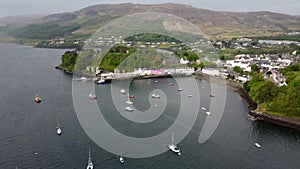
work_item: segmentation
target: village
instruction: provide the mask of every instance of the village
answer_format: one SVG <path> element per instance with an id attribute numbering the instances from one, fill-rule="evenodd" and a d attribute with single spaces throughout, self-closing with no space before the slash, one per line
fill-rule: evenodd
<path id="1" fill-rule="evenodd" d="M 121 44 L 130 47 L 134 47 L 139 49 L 148 48 L 153 48 L 171 53 L 169 57 L 164 58 L 163 63 L 166 68 L 136 68 L 131 73 L 123 70 L 115 69 L 114 72 L 104 72 L 97 67 L 89 66 L 86 67 L 86 72 L 96 74 L 104 79 L 117 79 L 146 76 L 157 75 L 161 76 L 168 75 L 190 75 L 196 73 L 203 73 L 214 76 L 218 76 L 224 78 L 243 83 L 251 79 L 250 72 L 256 69 L 255 71 L 263 73 L 265 78 L 271 80 L 279 86 L 287 85 L 286 80 L 280 71 L 280 69 L 284 68 L 299 62 L 300 60 L 299 51 L 295 50 L 291 52 L 281 53 L 277 53 L 249 54 L 249 51 L 244 54 L 242 53 L 248 49 L 258 50 L 261 48 L 275 48 L 289 45 L 300 46 L 300 43 L 295 41 L 275 40 L 254 40 L 250 38 L 239 38 L 229 41 L 206 41 L 202 39 L 196 42 L 190 43 L 185 43 L 185 45 L 189 47 L 189 51 L 202 55 L 196 60 L 191 62 L 186 58 L 179 58 L 173 55 L 171 49 L 161 49 L 162 45 L 170 47 L 176 46 L 180 50 L 183 44 L 178 42 L 135 42 L 122 40 L 122 36 L 117 37 L 113 36 L 112 37 L 106 38 L 100 37 L 87 39 L 84 43 L 91 47 L 100 46 L 104 44 Z M 207 46 L 208 44 L 216 49 L 209 51 L 209 54 L 213 54 L 218 55 L 220 51 L 227 49 L 239 50 L 241 54 L 237 54 L 231 59 L 213 58 L 209 56 L 205 56 L 203 46 Z M 193 64 L 200 64 L 204 61 L 212 62 L 214 66 L 207 65 L 196 69 L 190 65 Z M 174 68 L 168 67 L 169 64 L 177 64 L 181 66 Z M 101 48 L 97 48 L 97 50 L 101 50 Z"/>

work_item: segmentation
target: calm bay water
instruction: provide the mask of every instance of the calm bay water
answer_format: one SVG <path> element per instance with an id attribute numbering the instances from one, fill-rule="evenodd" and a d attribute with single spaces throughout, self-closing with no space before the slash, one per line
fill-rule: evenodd
<path id="1" fill-rule="evenodd" d="M 202 144 L 198 144 L 198 137 L 206 117 L 200 109 L 194 128 L 179 145 L 183 152 L 182 156 L 177 156 L 168 151 L 158 156 L 140 159 L 126 158 L 125 165 L 120 165 L 115 155 L 108 152 L 99 147 L 85 134 L 78 120 L 74 109 L 72 97 L 72 76 L 63 73 L 53 68 L 60 63 L 60 57 L 65 50 L 49 49 L 39 49 L 25 46 L 10 44 L 0 44 L 0 93 L 1 97 L 0 104 L 0 168 L 14 168 L 53 169 L 67 168 L 72 169 L 86 168 L 89 146 L 92 150 L 92 156 L 95 168 L 105 168 L 109 169 L 120 168 L 138 169 L 143 168 L 148 169 L 160 168 L 164 169 L 203 168 L 251 168 L 295 169 L 300 167 L 300 132 L 260 122 L 251 122 L 247 116 L 247 108 L 236 93 L 228 90 L 225 109 L 221 122 L 212 137 Z M 180 100 L 176 100 L 176 94 L 169 92 L 169 84 L 173 79 L 159 79 L 159 85 L 148 85 L 155 84 L 155 79 L 149 80 L 137 80 L 132 82 L 130 88 L 131 94 L 142 97 L 146 93 L 156 88 L 166 91 L 175 100 L 171 100 L 163 116 L 147 126 L 139 126 L 123 120 L 120 115 L 114 113 L 114 106 L 110 103 L 110 99 L 105 99 L 110 93 L 110 85 L 96 86 L 96 93 L 103 105 L 104 116 L 111 125 L 118 131 L 134 137 L 146 137 L 160 133 L 173 123 L 171 119 L 166 117 L 176 117 L 176 111 L 179 107 Z M 199 88 L 201 95 L 201 105 L 209 105 L 210 101 L 209 94 L 209 83 L 205 81 L 197 81 L 199 86 L 205 86 L 205 88 Z M 147 109 L 150 105 L 146 99 L 135 99 L 134 101 L 137 108 L 142 111 Z M 63 133 L 60 137 L 56 135 L 55 126 L 58 119 L 63 129 Z M 41 104 L 36 104 L 33 100 L 36 94 L 40 95 L 43 101 Z M 262 146 L 261 150 L 255 147 L 253 142 L 259 142 Z M 153 133 L 142 132 L 146 130 Z"/>

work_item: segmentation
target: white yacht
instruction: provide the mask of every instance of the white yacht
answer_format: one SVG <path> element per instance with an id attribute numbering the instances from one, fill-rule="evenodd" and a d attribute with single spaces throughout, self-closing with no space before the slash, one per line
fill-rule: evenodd
<path id="1" fill-rule="evenodd" d="M 176 154 L 181 155 L 180 149 L 175 145 L 174 145 L 173 141 L 174 143 L 174 132 L 172 132 L 172 141 L 170 145 L 168 145 L 169 149 L 175 153 L 178 153 Z"/>
<path id="2" fill-rule="evenodd" d="M 88 164 L 87 169 L 93 169 L 93 163 L 92 162 L 90 149 L 89 148 L 89 153 Z"/>

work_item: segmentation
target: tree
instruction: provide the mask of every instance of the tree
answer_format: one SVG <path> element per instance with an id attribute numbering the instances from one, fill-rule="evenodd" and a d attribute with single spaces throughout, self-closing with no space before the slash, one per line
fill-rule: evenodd
<path id="1" fill-rule="evenodd" d="M 225 60 L 225 56 L 224 55 L 220 55 L 219 58 L 220 60 L 224 61 Z"/>
<path id="2" fill-rule="evenodd" d="M 233 71 L 238 73 L 243 74 L 243 69 L 238 66 L 235 66 L 233 69 Z"/>
<path id="3" fill-rule="evenodd" d="M 251 73 L 259 71 L 258 70 L 258 66 L 256 64 L 252 64 L 254 65 L 251 65 Z"/>
<path id="4" fill-rule="evenodd" d="M 189 53 L 188 54 L 187 59 L 189 62 L 196 61 L 198 58 L 197 54 L 196 54 L 192 52 L 191 52 Z"/>
<path id="5" fill-rule="evenodd" d="M 199 66 L 201 69 L 202 70 L 205 66 L 205 65 L 202 61 L 199 65 Z"/>

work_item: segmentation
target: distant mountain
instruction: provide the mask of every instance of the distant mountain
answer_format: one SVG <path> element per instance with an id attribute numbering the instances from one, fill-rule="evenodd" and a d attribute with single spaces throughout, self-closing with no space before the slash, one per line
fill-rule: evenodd
<path id="1" fill-rule="evenodd" d="M 56 14 L 29 19 L 27 23 L 23 22 L 26 26 L 15 28 L 9 31 L 8 34 L 18 38 L 28 38 L 33 39 L 61 37 L 68 37 L 77 38 L 89 36 L 106 23 L 120 17 L 131 14 L 145 12 L 159 12 L 171 14 L 184 18 L 196 25 L 198 27 L 211 38 L 221 38 L 241 36 L 267 36 L 289 31 L 300 31 L 300 16 L 295 16 L 269 12 L 234 12 L 214 11 L 192 7 L 187 5 L 169 3 L 150 5 L 125 3 L 127 4 L 105 4 L 92 6 L 73 12 Z M 3 19 L 0 19 L 0 26 L 12 27 L 18 24 L 18 22 L 3 22 Z"/>
<path id="2" fill-rule="evenodd" d="M 21 15 L 17 16 L 9 16 L 1 18 L 0 19 L 0 25 L 1 27 L 8 26 L 13 26 L 11 25 L 18 27 L 27 25 L 33 23 L 37 22 L 38 20 L 46 16 L 47 15 Z"/>

